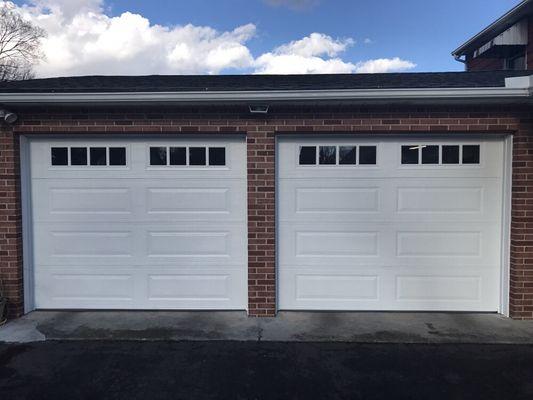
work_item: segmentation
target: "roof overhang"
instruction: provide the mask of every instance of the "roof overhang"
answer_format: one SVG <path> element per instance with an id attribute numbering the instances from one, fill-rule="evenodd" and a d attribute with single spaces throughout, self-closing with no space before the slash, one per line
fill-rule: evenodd
<path id="1" fill-rule="evenodd" d="M 456 88 L 381 89 L 306 90 L 229 91 L 151 92 L 103 92 L 63 93 L 0 93 L 0 103 L 7 106 L 26 105 L 78 105 L 95 106 L 108 105 L 191 104 L 205 104 L 314 103 L 342 102 L 347 103 L 473 103 L 515 103 L 519 102 L 526 103 L 532 100 L 533 88 L 533 76 L 506 78 L 504 87 Z"/>
<path id="2" fill-rule="evenodd" d="M 451 53 L 454 57 L 458 58 L 479 48 L 489 42 L 494 38 L 521 20 L 533 14 L 533 0 L 524 0 L 519 4 L 480 32 L 471 38 Z"/>
<path id="3" fill-rule="evenodd" d="M 0 104 L 9 105 L 80 105 L 91 106 L 114 105 L 132 105 L 167 104 L 172 105 L 205 104 L 295 103 L 327 103 L 331 102 L 356 103 L 423 103 L 427 102 L 450 103 L 462 103 L 521 102 L 526 102 L 531 99 L 533 91 L 529 88 L 464 88 L 442 89 L 386 89 L 364 90 L 315 90 L 293 91 L 250 91 L 244 92 L 232 91 L 205 93 L 207 92 L 149 92 L 127 93 L 0 93 Z"/>

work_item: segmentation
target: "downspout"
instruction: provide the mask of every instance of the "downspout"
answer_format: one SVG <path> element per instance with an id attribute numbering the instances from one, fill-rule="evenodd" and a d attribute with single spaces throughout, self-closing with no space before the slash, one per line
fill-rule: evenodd
<path id="1" fill-rule="evenodd" d="M 464 58 L 462 58 L 462 56 L 457 54 L 453 54 L 452 52 L 452 56 L 453 55 L 455 60 L 459 62 L 464 64 L 465 68 L 465 71 L 468 71 L 468 69 L 466 57 Z"/>

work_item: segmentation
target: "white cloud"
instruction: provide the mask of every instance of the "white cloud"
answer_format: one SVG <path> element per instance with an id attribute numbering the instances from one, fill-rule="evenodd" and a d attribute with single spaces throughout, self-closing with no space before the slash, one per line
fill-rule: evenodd
<path id="1" fill-rule="evenodd" d="M 297 55 L 276 55 L 271 53 L 267 53 L 260 56 L 256 61 L 256 68 L 255 72 L 259 74 L 308 74 L 331 73 L 350 73 L 354 71 L 355 65 L 337 58 L 324 60 L 318 57 L 304 57 Z"/>
<path id="2" fill-rule="evenodd" d="M 196 26 L 191 24 L 180 26 L 165 26 L 154 24 L 141 15 L 127 12 L 113 18 L 105 13 L 103 0 L 35 0 L 22 6 L 11 5 L 25 17 L 46 30 L 49 34 L 43 41 L 43 50 L 47 59 L 35 68 L 39 77 L 99 74 L 124 74 L 129 75 L 152 74 L 214 74 L 229 72 L 284 74 L 378 72 L 400 71 L 414 68 L 415 64 L 398 58 L 373 60 L 358 63 L 342 60 L 341 55 L 356 42 L 352 38 L 336 39 L 321 33 L 313 33 L 306 37 L 282 45 L 254 58 L 247 44 L 256 34 L 256 26 L 252 24 L 242 25 L 232 30 L 221 32 L 207 26 Z M 6 3 L 0 0 L 0 5 Z"/>
<path id="3" fill-rule="evenodd" d="M 320 0 L 264 0 L 267 4 L 272 6 L 279 7 L 286 7 L 293 10 L 299 11 L 311 9 L 319 4 Z"/>
<path id="4" fill-rule="evenodd" d="M 417 67 L 414 63 L 399 58 L 370 60 L 356 63 L 344 61 L 337 56 L 355 43 L 354 39 L 336 39 L 320 33 L 313 33 L 309 36 L 278 47 L 271 52 L 265 53 L 255 60 L 255 73 L 266 74 L 300 74 L 323 73 L 370 73 L 404 71 Z"/>
<path id="5" fill-rule="evenodd" d="M 349 73 L 354 70 L 355 65 L 351 63 L 343 61 L 335 56 L 343 52 L 349 47 L 354 44 L 354 39 L 334 39 L 329 36 L 318 33 L 313 33 L 307 37 L 279 46 L 271 52 L 266 53 L 257 58 L 255 62 L 256 73 L 269 74 L 298 74 L 321 73 Z"/>
<path id="6" fill-rule="evenodd" d="M 352 38 L 342 39 L 334 39 L 327 35 L 319 33 L 311 33 L 308 37 L 288 43 L 278 47 L 274 51 L 275 54 L 291 54 L 305 57 L 309 57 L 326 55 L 330 57 L 334 57 L 343 52 L 350 46 L 356 43 Z"/>
<path id="7" fill-rule="evenodd" d="M 413 62 L 405 60 L 395 57 L 396 58 L 389 59 L 385 58 L 381 59 L 370 60 L 362 62 L 356 64 L 354 72 L 361 73 L 378 73 L 395 72 L 399 72 L 409 70 L 414 68 L 417 66 Z"/>
<path id="8" fill-rule="evenodd" d="M 103 2 L 99 0 L 37 0 L 31 4 L 16 8 L 25 16 L 48 31 L 48 37 L 43 40 L 43 50 L 47 59 L 35 68 L 38 76 L 80 75 L 87 74 L 146 74 L 159 73 L 188 74 L 199 73 L 216 74 L 229 69 L 249 68 L 254 60 L 246 44 L 255 34 L 257 28 L 252 24 L 243 25 L 231 31 L 220 32 L 210 27 L 188 25 L 171 27 L 151 24 L 149 20 L 140 15 L 127 12 L 115 17 L 108 17 L 103 10 Z"/>

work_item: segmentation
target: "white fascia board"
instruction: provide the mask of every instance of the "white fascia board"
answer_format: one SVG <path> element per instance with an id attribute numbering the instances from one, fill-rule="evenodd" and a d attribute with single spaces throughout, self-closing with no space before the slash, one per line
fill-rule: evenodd
<path id="1" fill-rule="evenodd" d="M 419 89 L 378 89 L 356 90 L 351 89 L 339 90 L 277 90 L 261 91 L 161 92 L 70 93 L 0 93 L 0 103 L 9 104 L 68 104 L 83 103 L 87 104 L 124 103 L 215 103 L 225 102 L 312 101 L 361 101 L 384 100 L 388 101 L 401 100 L 429 100 L 433 99 L 446 100 L 520 98 L 526 98 L 531 96 L 531 86 L 519 85 L 519 87 L 465 88 Z"/>
<path id="2" fill-rule="evenodd" d="M 528 75 L 530 76 L 525 76 L 515 77 L 505 78 L 505 87 L 508 88 L 513 88 L 532 89 L 533 87 L 533 75 Z"/>

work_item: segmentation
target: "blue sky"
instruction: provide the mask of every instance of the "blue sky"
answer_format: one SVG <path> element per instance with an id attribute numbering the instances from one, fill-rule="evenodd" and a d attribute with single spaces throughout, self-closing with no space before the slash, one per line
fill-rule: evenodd
<path id="1" fill-rule="evenodd" d="M 412 64 L 398 65 L 397 70 L 422 71 L 460 71 L 464 67 L 450 56 L 450 52 L 467 39 L 517 4 L 517 0 L 350 0 L 150 0 L 65 0 L 40 0 L 35 2 L 18 0 L 17 4 L 37 19 L 40 14 L 50 13 L 49 9 L 70 8 L 69 12 L 74 16 L 88 9 L 105 16 L 109 21 L 128 12 L 148 20 L 149 26 L 160 25 L 170 30 L 190 24 L 195 27 L 208 27 L 220 33 L 220 40 L 224 41 L 223 32 L 231 32 L 242 26 L 248 26 L 245 39 L 234 33 L 229 41 L 234 44 L 220 43 L 217 51 L 230 48 L 236 61 L 225 64 L 217 61 L 215 66 L 204 66 L 197 60 L 184 70 L 179 63 L 153 63 L 154 72 L 172 73 L 174 67 L 177 73 L 239 73 L 265 71 L 277 71 L 273 65 L 282 70 L 289 63 L 299 62 L 285 56 L 283 66 L 275 55 L 294 55 L 293 49 L 275 50 L 280 46 L 303 39 L 316 32 L 324 36 L 314 38 L 321 42 L 330 40 L 326 44 L 330 50 L 317 50 L 305 55 L 302 64 L 311 57 L 309 71 L 329 72 L 332 64 L 316 66 L 317 58 L 328 60 L 337 58 L 343 62 L 335 71 L 367 72 L 365 68 L 357 69 L 354 65 L 369 60 L 398 58 Z M 68 46 L 59 41 L 61 30 L 74 30 L 72 23 L 63 21 L 62 29 L 50 23 L 55 46 Z M 94 55 L 86 63 L 65 71 L 71 73 L 77 68 L 83 73 L 102 68 L 93 63 Z M 167 53 L 181 47 L 180 40 L 173 37 L 173 50 L 166 49 Z M 203 39 L 192 39 L 186 44 L 191 49 Z M 85 57 L 73 53 L 58 61 L 58 66 L 67 58 Z M 31 9 L 35 4 L 47 4 L 48 8 Z M 97 24 L 98 20 L 87 19 L 86 24 Z M 50 75 L 51 68 L 45 68 L 43 74 Z M 204 54 L 212 54 L 213 48 L 209 47 Z M 268 56 L 262 61 L 257 61 L 264 53 Z M 90 44 L 95 38 L 83 38 Z M 113 64 L 111 71 L 116 72 L 118 67 Z M 342 47 L 331 50 L 335 43 Z M 123 26 L 132 26 L 129 19 Z M 114 32 L 121 28 L 108 28 Z M 109 65 L 113 62 L 111 51 Z M 71 41 L 79 40 L 75 36 Z"/>

